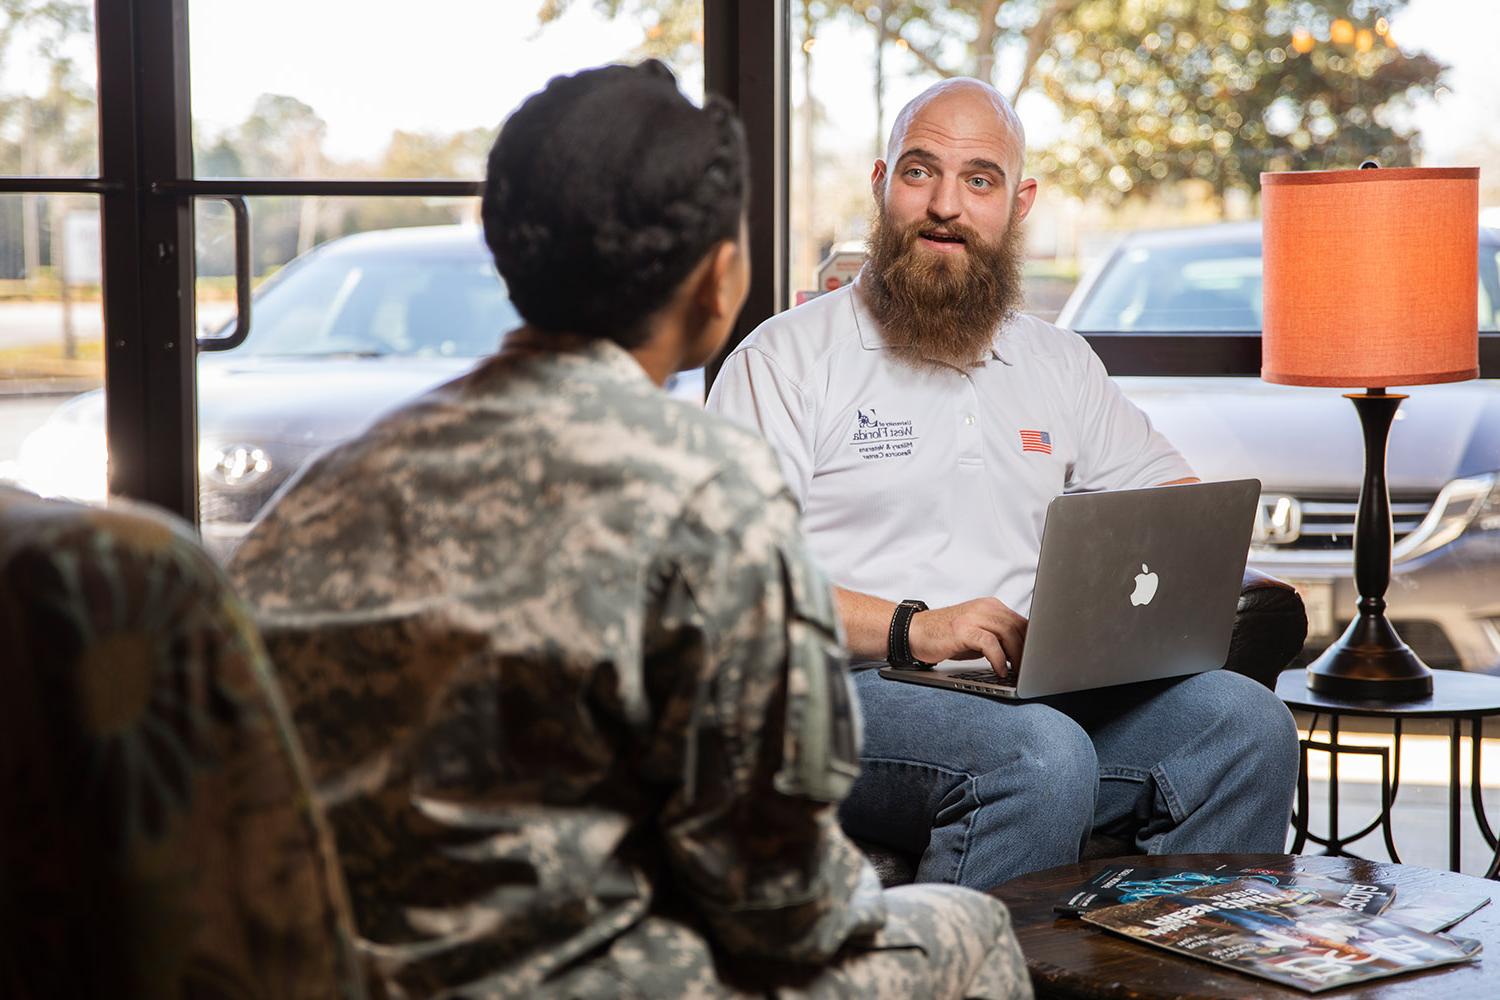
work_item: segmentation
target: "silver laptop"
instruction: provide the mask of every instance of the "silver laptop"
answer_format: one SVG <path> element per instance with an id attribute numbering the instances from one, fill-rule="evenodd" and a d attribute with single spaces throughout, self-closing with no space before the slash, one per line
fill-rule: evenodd
<path id="1" fill-rule="evenodd" d="M 927 670 L 885 667 L 879 672 L 887 679 L 942 687 L 1009 699 L 1024 699 L 1197 673 L 1220 668 L 1227 656 L 1260 488 L 1258 479 L 1062 495 L 1048 506 L 1029 621 L 1020 665 L 1009 665 L 1005 678 L 998 677 L 985 660 L 947 661 Z"/>

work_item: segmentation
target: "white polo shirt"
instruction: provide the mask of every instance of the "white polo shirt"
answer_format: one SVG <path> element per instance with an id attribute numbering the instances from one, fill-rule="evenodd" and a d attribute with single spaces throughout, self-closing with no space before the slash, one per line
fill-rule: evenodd
<path id="1" fill-rule="evenodd" d="M 707 399 L 708 408 L 759 430 L 776 450 L 789 484 L 803 510 L 803 526 L 815 557 L 835 584 L 893 601 L 916 597 L 936 608 L 991 594 L 1023 615 L 1029 612 L 1046 505 L 1061 492 L 1143 487 L 1194 475 L 1187 463 L 1115 384 L 1087 343 L 1076 334 L 1027 315 L 1018 315 L 998 332 L 989 357 L 975 370 L 914 371 L 888 355 L 872 316 L 851 284 L 762 323 L 726 360 Z"/>

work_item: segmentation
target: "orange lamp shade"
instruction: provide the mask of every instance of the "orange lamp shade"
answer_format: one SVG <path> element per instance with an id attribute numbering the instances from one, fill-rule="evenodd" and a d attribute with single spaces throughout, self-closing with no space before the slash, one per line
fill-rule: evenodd
<path id="1" fill-rule="evenodd" d="M 1478 168 L 1398 168 L 1262 174 L 1263 261 L 1262 379 L 1281 384 L 1372 388 L 1465 380 L 1478 375 Z"/>

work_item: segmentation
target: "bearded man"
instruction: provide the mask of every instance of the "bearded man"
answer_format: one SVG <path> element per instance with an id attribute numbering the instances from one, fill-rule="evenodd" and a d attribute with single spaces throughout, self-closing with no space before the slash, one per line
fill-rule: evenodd
<path id="1" fill-rule="evenodd" d="M 1299 756 L 1294 724 L 1285 706 L 1259 683 L 1225 671 L 1025 703 L 1009 703 L 945 689 L 884 681 L 872 667 L 984 657 L 999 672 L 1021 657 L 1046 505 L 1059 493 L 1196 481 L 1188 464 L 1114 384 L 1084 339 L 1021 312 L 1021 223 L 1036 199 L 1037 181 L 1021 177 L 1025 135 L 1016 114 L 994 89 L 976 80 L 950 80 L 930 88 L 901 111 L 871 179 L 877 209 L 864 268 L 854 283 L 765 322 L 726 359 L 707 406 L 756 428 L 772 443 L 796 499 L 813 554 L 833 580 L 865 722 L 862 772 L 839 816 L 853 836 L 920 855 L 917 878 L 985 889 L 1020 874 L 1076 860 L 1093 833 L 1128 839 L 1142 853 L 1279 852 L 1284 849 Z"/>

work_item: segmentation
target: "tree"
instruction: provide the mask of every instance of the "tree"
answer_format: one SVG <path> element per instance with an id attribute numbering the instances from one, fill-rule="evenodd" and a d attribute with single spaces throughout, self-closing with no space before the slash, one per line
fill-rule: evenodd
<path id="1" fill-rule="evenodd" d="M 1038 171 L 1066 190 L 1112 202 L 1190 180 L 1203 181 L 1221 206 L 1228 191 L 1258 192 L 1260 171 L 1350 168 L 1371 156 L 1384 166 L 1411 165 L 1421 153 L 1415 130 L 1403 121 L 1415 95 L 1432 93 L 1444 67 L 1425 55 L 1403 55 L 1390 35 L 1385 15 L 1402 2 L 1349 4 L 1335 0 L 1157 0 L 1128 5 L 1085 0 L 1066 16 L 1035 63 L 1035 79 L 1069 124 L 1063 138 L 1036 158 Z M 1364 22 L 1344 17 L 1350 6 L 1365 8 Z"/>
<path id="2" fill-rule="evenodd" d="M 1037 169 L 1065 190 L 1112 203 L 1151 195 L 1190 179 L 1205 182 L 1220 204 L 1228 191 L 1256 192 L 1261 170 L 1349 166 L 1371 155 L 1389 166 L 1414 162 L 1420 153 L 1418 138 L 1403 117 L 1415 97 L 1432 92 L 1444 67 L 1428 56 L 1403 54 L 1389 33 L 1388 20 L 1407 0 L 854 0 L 803 0 L 814 20 L 853 19 L 907 57 L 908 71 L 948 78 L 971 75 L 997 84 L 1009 79 L 1011 100 L 1028 91 L 1045 94 L 1069 125 L 1061 141 L 1037 153 Z M 662 22 L 679 23 L 695 5 L 685 0 L 591 0 L 598 11 L 611 15 L 653 16 Z M 543 13 L 553 19 L 579 0 L 546 0 Z M 642 51 L 663 55 L 648 36 Z"/>
<path id="3" fill-rule="evenodd" d="M 308 105 L 294 97 L 263 93 L 257 99 L 250 114 L 238 130 L 235 146 L 249 176 L 308 178 L 325 176 L 328 163 L 323 147 L 327 131 L 326 122 Z M 321 199 L 304 196 L 300 199 L 266 199 L 266 212 L 272 214 L 295 211 L 297 220 L 293 250 L 296 255 L 305 252 L 317 243 Z M 288 259 L 283 247 L 267 246 L 270 258 L 277 261 Z M 268 254 L 258 252 L 265 261 Z"/>
<path id="4" fill-rule="evenodd" d="M 464 179 L 484 176 L 488 151 L 494 139 L 494 130 L 487 128 L 476 128 L 453 133 L 395 131 L 373 171 L 374 176 L 393 178 L 431 177 Z M 473 202 L 450 199 L 350 199 L 339 226 L 345 231 L 442 224 L 477 218 L 477 206 Z"/>
<path id="5" fill-rule="evenodd" d="M 81 175 L 93 173 L 97 164 L 95 97 L 78 77 L 69 44 L 88 31 L 91 20 L 90 6 L 76 0 L 0 0 L 0 66 L 7 64 L 13 44 L 24 40 L 45 68 L 45 87 L 36 92 L 0 96 L 0 164 L 26 175 Z M 65 272 L 64 219 L 78 200 L 70 195 L 21 195 L 20 218 L 23 275 L 34 282 L 40 273 L 44 247 L 61 297 L 61 336 L 63 356 L 74 359 L 77 349 Z"/>
<path id="6" fill-rule="evenodd" d="M 642 57 L 657 57 L 678 68 L 701 63 L 703 42 L 703 0 L 585 0 L 610 19 L 630 18 L 642 26 L 642 38 L 636 54 Z M 567 13 L 579 0 L 532 0 L 537 3 L 537 23 L 543 27 L 553 24 Z"/>

